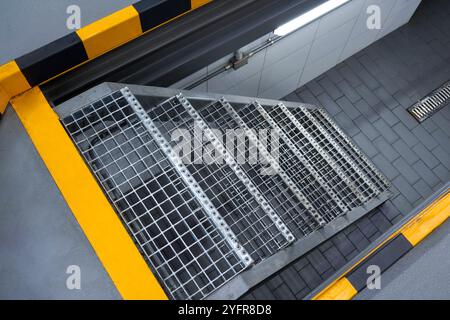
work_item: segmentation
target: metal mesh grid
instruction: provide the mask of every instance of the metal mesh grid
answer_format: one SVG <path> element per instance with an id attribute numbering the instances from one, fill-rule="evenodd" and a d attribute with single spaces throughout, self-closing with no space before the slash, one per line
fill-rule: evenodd
<path id="1" fill-rule="evenodd" d="M 262 107 L 257 101 L 249 105 L 229 103 L 224 99 L 216 101 L 197 99 L 189 101 L 180 94 L 156 105 L 154 100 L 145 111 L 127 87 L 86 106 L 63 119 L 64 126 L 108 197 L 141 253 L 170 296 L 176 299 L 200 299 L 207 296 L 255 262 L 261 261 L 352 209 L 363 206 L 367 201 L 388 189 L 390 183 L 359 150 L 322 109 L 288 108 L 283 105 Z M 244 131 L 240 139 L 233 135 L 232 145 L 225 138 L 227 129 Z M 273 130 L 277 133 L 277 161 L 272 157 L 273 146 L 270 141 Z M 268 139 L 263 142 L 255 133 L 264 130 Z M 172 136 L 178 130 L 184 130 L 182 135 Z M 276 171 L 267 175 L 268 167 Z M 224 161 L 216 163 L 221 154 Z M 188 143 L 189 153 L 183 148 Z"/>
<path id="2" fill-rule="evenodd" d="M 373 192 L 366 195 L 369 199 L 384 191 L 390 187 L 390 184 L 386 178 L 375 168 L 361 151 L 360 152 L 351 141 L 331 119 L 325 111 L 321 109 L 307 111 L 321 124 L 321 125 L 339 146 L 341 148 L 346 152 L 349 157 L 358 167 L 369 180 L 369 182 L 372 186 Z"/>
<path id="3" fill-rule="evenodd" d="M 371 182 L 365 171 L 360 168 L 359 165 L 352 156 L 347 153 L 341 141 L 337 140 L 336 132 L 331 129 L 320 115 L 317 119 L 308 109 L 303 108 L 301 109 L 295 109 L 291 110 L 292 113 L 297 120 L 308 128 L 313 136 L 320 141 L 329 142 L 321 144 L 336 164 L 338 164 L 350 181 L 355 189 L 355 193 L 359 196 L 359 199 L 363 202 L 378 193 L 376 186 Z"/>
<path id="4" fill-rule="evenodd" d="M 259 160 L 255 163 L 250 164 L 250 161 L 245 161 L 241 166 L 256 186 L 265 196 L 273 208 L 285 222 L 296 237 L 302 237 L 310 233 L 319 227 L 319 225 L 282 178 L 277 174 L 273 174 L 265 175 L 260 173 L 267 167 Z M 211 127 L 220 129 L 223 132 L 228 129 L 242 129 L 229 113 L 224 105 L 224 101 L 218 101 L 198 109 L 203 118 Z M 242 139 L 234 139 L 233 144 L 227 146 L 236 158 L 248 158 L 250 154 L 237 154 L 245 150 L 251 150 L 253 146 L 253 152 L 258 152 L 255 144 L 249 137 L 244 135 Z"/>
<path id="5" fill-rule="evenodd" d="M 285 113 L 281 107 L 267 108 L 266 109 L 270 116 L 274 119 L 302 153 L 309 162 L 312 167 L 320 174 L 329 187 L 341 200 L 344 205 L 350 209 L 358 206 L 362 203 L 357 197 L 343 176 L 339 175 L 339 171 L 345 163 L 333 163 L 325 157 L 330 157 L 332 145 L 320 132 L 313 124 L 310 120 L 305 117 L 302 110 L 298 109 L 295 110 L 296 115 L 300 117 L 303 133 Z M 313 137 L 309 140 L 307 135 L 308 133 Z M 312 140 L 317 146 L 317 147 L 311 142 Z"/>
<path id="6" fill-rule="evenodd" d="M 155 273 L 173 298 L 182 299 L 192 298 L 197 299 L 204 297 L 243 270 L 244 266 L 202 209 L 198 201 L 187 187 L 131 108 L 121 92 L 115 92 L 63 119 L 63 124 L 122 219 L 133 239 Z"/>
<path id="7" fill-rule="evenodd" d="M 281 109 L 278 107 L 276 108 L 268 108 L 267 110 L 269 114 L 279 125 L 282 129 L 292 141 L 296 147 L 303 155 L 318 174 L 325 182 L 327 187 L 334 193 L 333 197 L 339 197 L 342 202 L 347 208 L 353 199 L 347 199 L 347 196 L 354 197 L 351 191 L 343 180 L 339 176 L 331 165 L 324 157 L 309 141 L 302 133 L 287 117 Z"/>
<path id="8" fill-rule="evenodd" d="M 319 121 L 313 116 L 309 110 L 303 107 L 299 107 L 300 111 L 299 113 L 297 109 L 292 109 L 291 111 L 294 117 L 302 124 L 305 118 L 312 122 L 313 126 L 308 127 L 313 129 L 313 135 L 316 136 L 315 133 L 318 129 L 320 133 L 320 139 L 326 139 L 328 142 L 325 149 L 334 162 L 338 165 L 351 182 L 354 190 L 359 199 L 363 202 L 367 201 L 371 197 L 375 194 L 379 194 L 377 189 L 356 162 L 344 149 L 339 141 L 337 141 L 334 135 L 330 134 L 330 128 L 325 128 L 326 124 L 321 121 Z"/>
<path id="9" fill-rule="evenodd" d="M 171 138 L 175 129 L 186 129 L 189 133 L 192 153 L 183 154 L 182 158 L 187 168 L 221 215 L 233 231 L 240 242 L 255 261 L 260 261 L 286 246 L 288 242 L 280 232 L 259 203 L 231 168 L 226 164 L 209 163 L 201 159 L 205 143 L 202 131 L 198 136 L 195 131 L 195 121 L 180 102 L 178 98 L 174 97 L 148 110 L 148 115 L 168 141 L 175 147 L 179 143 Z"/>
<path id="10" fill-rule="evenodd" d="M 326 189 L 321 185 L 310 171 L 296 155 L 284 139 L 280 139 L 279 148 L 280 159 L 279 159 L 281 168 L 286 172 L 312 204 L 322 217 L 327 218 L 326 221 L 328 222 L 338 215 L 342 214 L 342 211 L 332 197 L 331 198 Z M 251 129 L 272 129 L 271 125 L 266 120 L 259 112 L 254 104 L 250 104 L 236 110 L 240 116 L 247 124 Z"/>

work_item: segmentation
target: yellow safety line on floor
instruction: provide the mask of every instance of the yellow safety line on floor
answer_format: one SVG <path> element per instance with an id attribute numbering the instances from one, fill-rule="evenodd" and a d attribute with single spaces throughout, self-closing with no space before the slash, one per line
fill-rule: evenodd
<path id="1" fill-rule="evenodd" d="M 49 104 L 40 89 L 36 87 L 13 99 L 11 103 L 27 132 L 71 210 L 119 292 L 124 299 L 167 299 L 167 297 L 133 242 L 113 209 L 59 121 L 58 117 Z"/>
<path id="2" fill-rule="evenodd" d="M 411 220 L 393 233 L 381 243 L 374 248 L 366 255 L 354 264 L 339 278 L 334 281 L 315 296 L 311 300 L 351 300 L 357 293 L 356 289 L 351 284 L 344 276 L 348 274 L 363 261 L 369 257 L 381 247 L 400 233 L 414 246 L 418 244 L 449 218 L 450 214 L 450 194 L 448 189 L 445 194 L 437 199 L 423 210 L 412 218 Z M 352 287 L 355 292 L 353 295 Z"/>
<path id="3" fill-rule="evenodd" d="M 450 193 L 447 193 L 424 210 L 423 214 L 422 214 L 415 220 L 404 227 L 401 232 L 410 243 L 415 246 L 419 243 L 449 218 L 450 214 Z"/>
<path id="4" fill-rule="evenodd" d="M 357 294 L 357 290 L 353 286 L 348 280 L 348 279 L 344 277 L 335 282 L 332 286 L 327 287 L 327 289 L 323 291 L 313 298 L 313 300 L 349 300 L 353 298 Z"/>
<path id="5" fill-rule="evenodd" d="M 197 9 L 197 8 L 202 6 L 212 1 L 213 0 L 191 0 L 191 10 Z"/>

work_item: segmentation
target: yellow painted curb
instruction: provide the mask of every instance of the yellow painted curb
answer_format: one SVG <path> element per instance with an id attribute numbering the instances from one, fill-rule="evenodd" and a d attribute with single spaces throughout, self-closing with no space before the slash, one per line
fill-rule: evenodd
<path id="1" fill-rule="evenodd" d="M 406 225 L 402 232 L 403 235 L 414 247 L 431 233 L 439 226 L 446 221 L 450 214 L 450 193 L 448 193 L 425 209 L 424 213 L 420 215 L 420 217 L 411 223 Z"/>
<path id="2" fill-rule="evenodd" d="M 16 95 L 21 93 L 31 88 L 28 82 L 15 61 L 12 61 L 0 66 L 0 113 L 3 113 L 10 99 Z"/>
<path id="3" fill-rule="evenodd" d="M 144 260 L 94 178 L 65 131 L 56 114 L 46 100 L 40 89 L 36 87 L 10 101 L 12 105 L 68 205 L 119 292 L 124 299 L 167 299 L 166 295 Z"/>
<path id="4" fill-rule="evenodd" d="M 351 300 L 357 293 L 356 289 L 351 284 L 345 276 L 363 261 L 385 244 L 399 234 L 402 234 L 414 247 L 418 244 L 443 223 L 445 222 L 450 215 L 450 192 L 447 190 L 446 194 L 440 197 L 414 217 L 408 222 L 373 249 L 365 256 L 359 260 L 352 266 L 339 278 L 311 299 L 314 300 Z"/>
<path id="5" fill-rule="evenodd" d="M 193 10 L 206 4 L 212 1 L 213 0 L 191 0 L 191 10 Z"/>
<path id="6" fill-rule="evenodd" d="M 136 38 L 142 34 L 140 19 L 139 14 L 133 6 L 129 6 L 125 8 L 99 20 L 87 26 L 82 28 L 76 32 L 82 41 L 88 56 L 91 59 L 95 58 L 131 40 Z"/>
<path id="7" fill-rule="evenodd" d="M 349 300 L 353 298 L 357 294 L 357 290 L 353 286 L 346 277 L 340 279 L 313 298 L 313 300 Z"/>
<path id="8" fill-rule="evenodd" d="M 143 34 L 141 19 L 139 14 L 133 5 L 129 6 L 76 31 L 76 33 L 82 42 L 88 58 L 88 60 L 82 62 L 46 79 L 42 80 L 39 84 L 45 83 L 82 65 L 85 63 L 137 38 Z M 3 65 L 0 65 L 0 114 L 4 112 L 9 101 L 13 97 L 22 93 L 31 88 L 31 87 L 15 61 L 11 61 Z M 191 0 L 191 9 L 158 25 L 146 31 L 146 33 L 158 28 L 214 0 Z"/>

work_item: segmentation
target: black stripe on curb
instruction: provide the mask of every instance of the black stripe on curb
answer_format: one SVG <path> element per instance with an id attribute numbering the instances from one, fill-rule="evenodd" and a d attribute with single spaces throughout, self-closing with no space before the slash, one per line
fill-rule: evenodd
<path id="1" fill-rule="evenodd" d="M 372 275 L 368 271 L 368 267 L 372 265 L 378 266 L 383 273 L 386 270 L 409 251 L 413 248 L 412 244 L 401 234 L 399 234 L 378 249 L 368 257 L 357 265 L 346 277 L 359 293 L 361 291 L 366 287 L 368 277 Z"/>
<path id="2" fill-rule="evenodd" d="M 156 4 L 151 0 L 143 0 L 135 4 L 133 4 L 134 8 L 138 11 L 141 23 L 142 31 L 144 32 L 156 27 L 159 25 L 188 11 L 191 9 L 191 0 L 166 0 L 160 1 Z"/>
<path id="3" fill-rule="evenodd" d="M 31 86 L 35 86 L 64 72 L 88 60 L 88 57 L 81 40 L 77 34 L 73 32 L 53 42 L 22 56 L 16 60 L 17 63 L 22 72 Z"/>

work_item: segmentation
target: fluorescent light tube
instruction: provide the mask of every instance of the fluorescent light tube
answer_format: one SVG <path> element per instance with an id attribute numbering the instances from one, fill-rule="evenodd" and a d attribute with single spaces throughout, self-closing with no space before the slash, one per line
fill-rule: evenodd
<path id="1" fill-rule="evenodd" d="M 329 12 L 342 5 L 350 1 L 351 0 L 329 0 L 313 9 L 290 21 L 286 23 L 274 30 L 274 34 L 278 36 L 284 36 L 317 19 Z"/>

